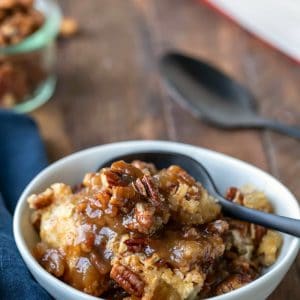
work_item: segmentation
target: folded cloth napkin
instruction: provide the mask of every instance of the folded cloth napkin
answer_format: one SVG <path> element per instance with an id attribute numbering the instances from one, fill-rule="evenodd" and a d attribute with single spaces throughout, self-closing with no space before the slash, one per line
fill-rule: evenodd
<path id="1" fill-rule="evenodd" d="M 26 185 L 37 173 L 47 165 L 47 161 L 44 148 L 36 125 L 33 120 L 26 116 L 0 110 L 0 300 L 17 300 L 22 299 L 35 300 L 52 299 L 43 288 L 38 285 L 29 272 L 17 250 L 14 240 L 12 230 L 12 215 L 19 196 Z"/>

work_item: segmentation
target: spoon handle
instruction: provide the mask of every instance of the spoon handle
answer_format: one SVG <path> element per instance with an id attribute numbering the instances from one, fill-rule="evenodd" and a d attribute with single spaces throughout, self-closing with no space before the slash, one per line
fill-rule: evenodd
<path id="1" fill-rule="evenodd" d="M 238 219 L 256 224 L 261 225 L 268 228 L 277 230 L 300 238 L 300 220 L 290 218 L 271 214 L 256 210 L 252 209 L 239 205 L 233 203 L 229 201 L 218 195 L 219 200 L 223 210 L 226 214 L 230 216 Z"/>
<path id="2" fill-rule="evenodd" d="M 278 132 L 289 136 L 298 139 L 300 139 L 300 127 L 296 127 L 272 120 L 267 119 L 264 119 L 260 120 L 261 124 L 260 125 L 264 127 Z"/>

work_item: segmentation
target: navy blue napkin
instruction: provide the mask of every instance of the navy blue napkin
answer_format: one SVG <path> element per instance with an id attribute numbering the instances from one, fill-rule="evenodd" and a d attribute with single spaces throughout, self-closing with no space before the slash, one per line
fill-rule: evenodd
<path id="1" fill-rule="evenodd" d="M 45 151 L 36 125 L 33 120 L 26 116 L 0 110 L 0 300 L 17 300 L 22 299 L 35 300 L 52 299 L 43 288 L 38 285 L 29 272 L 17 250 L 14 240 L 12 230 L 12 215 L 18 199 L 24 188 L 33 177 L 42 169 L 47 165 L 47 161 Z"/>

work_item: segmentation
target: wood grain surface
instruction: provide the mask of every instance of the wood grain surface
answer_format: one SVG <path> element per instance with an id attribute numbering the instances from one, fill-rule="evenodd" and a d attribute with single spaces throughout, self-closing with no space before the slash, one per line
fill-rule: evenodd
<path id="1" fill-rule="evenodd" d="M 214 12 L 198 1 L 189 0 L 65 0 L 60 2 L 65 13 L 74 17 L 79 21 L 81 32 L 76 38 L 59 42 L 58 48 L 59 52 L 58 71 L 59 81 L 56 93 L 51 101 L 31 114 L 39 123 L 43 137 L 47 145 L 50 161 L 54 161 L 72 152 L 95 145 L 111 142 L 134 139 L 159 139 L 180 141 L 205 147 L 228 154 L 249 162 L 269 172 L 281 180 L 300 200 L 300 142 L 268 131 L 248 130 L 227 131 L 211 127 L 196 119 L 172 101 L 166 92 L 160 80 L 157 65 L 157 57 L 166 50 L 176 48 L 208 60 L 250 88 L 257 98 L 262 114 L 292 124 L 300 124 L 300 68 L 283 55 L 269 48 L 239 27 Z M 279 287 L 268 299 L 272 300 L 292 300 L 300 298 L 300 259 L 299 257 Z"/>

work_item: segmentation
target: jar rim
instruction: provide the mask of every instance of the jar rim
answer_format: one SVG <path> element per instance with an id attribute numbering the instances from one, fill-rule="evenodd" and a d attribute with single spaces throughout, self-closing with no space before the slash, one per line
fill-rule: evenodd
<path id="1" fill-rule="evenodd" d="M 40 11 L 45 14 L 45 21 L 42 27 L 18 44 L 5 47 L 0 47 L 0 54 L 13 54 L 32 51 L 41 48 L 47 44 L 55 38 L 59 32 L 62 16 L 61 10 L 56 0 L 36 0 L 36 8 Z"/>

